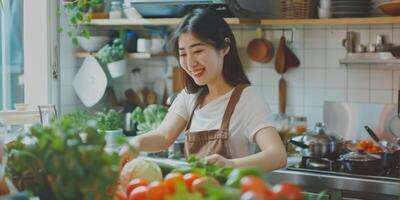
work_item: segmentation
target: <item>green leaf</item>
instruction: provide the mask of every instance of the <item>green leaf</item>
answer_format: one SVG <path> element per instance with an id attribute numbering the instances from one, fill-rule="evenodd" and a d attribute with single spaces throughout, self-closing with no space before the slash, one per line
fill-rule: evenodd
<path id="1" fill-rule="evenodd" d="M 56 13 L 57 17 L 60 17 L 62 14 L 60 10 L 59 9 Z"/>
<path id="2" fill-rule="evenodd" d="M 83 28 L 81 32 L 81 34 L 84 38 L 89 39 L 90 38 L 90 34 L 87 28 Z"/>
<path id="3" fill-rule="evenodd" d="M 69 37 L 72 37 L 72 32 L 70 31 L 68 31 L 67 34 Z"/>
<path id="4" fill-rule="evenodd" d="M 61 27 L 58 27 L 57 31 L 60 33 L 64 31 L 65 30 Z"/>
<path id="5" fill-rule="evenodd" d="M 78 21 L 82 21 L 83 20 L 83 16 L 81 12 L 77 12 L 75 16 Z"/>
<path id="6" fill-rule="evenodd" d="M 73 45 L 76 47 L 78 46 L 78 41 L 76 37 L 73 37 L 72 40 Z"/>

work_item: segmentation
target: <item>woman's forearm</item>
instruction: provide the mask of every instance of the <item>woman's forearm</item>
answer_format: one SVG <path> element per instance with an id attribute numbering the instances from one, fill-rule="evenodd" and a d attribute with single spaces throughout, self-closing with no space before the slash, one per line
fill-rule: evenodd
<path id="1" fill-rule="evenodd" d="M 168 148 L 171 144 L 171 143 L 168 139 L 166 134 L 162 134 L 158 132 L 156 131 L 158 130 L 154 130 L 149 132 L 142 135 L 137 136 L 131 139 L 130 139 L 129 143 L 133 146 L 137 148 L 141 151 L 148 152 L 157 152 L 162 151 Z"/>
<path id="2" fill-rule="evenodd" d="M 231 160 L 233 164 L 233 167 L 255 166 L 265 171 L 270 171 L 281 168 L 285 167 L 287 162 L 287 157 L 285 151 L 283 151 L 276 149 L 267 149 L 267 150 L 248 156 Z"/>

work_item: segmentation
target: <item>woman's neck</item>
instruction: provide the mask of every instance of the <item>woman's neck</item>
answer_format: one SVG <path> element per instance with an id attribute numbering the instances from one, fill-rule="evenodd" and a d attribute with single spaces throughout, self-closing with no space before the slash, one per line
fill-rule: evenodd
<path id="1" fill-rule="evenodd" d="M 227 83 L 222 79 L 217 80 L 219 81 L 215 81 L 211 84 L 207 84 L 208 90 L 208 96 L 211 100 L 212 99 L 216 98 L 225 94 L 234 88 L 234 86 L 232 86 Z"/>

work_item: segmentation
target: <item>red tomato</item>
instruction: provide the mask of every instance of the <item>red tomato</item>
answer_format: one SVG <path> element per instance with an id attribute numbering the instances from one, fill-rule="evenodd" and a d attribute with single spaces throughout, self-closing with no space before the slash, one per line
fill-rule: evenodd
<path id="1" fill-rule="evenodd" d="M 201 177 L 201 176 L 195 173 L 188 173 L 184 175 L 183 178 L 186 185 L 189 190 L 191 190 L 191 186 L 194 180 Z"/>
<path id="2" fill-rule="evenodd" d="M 207 187 L 218 186 L 219 184 L 219 183 L 216 179 L 212 177 L 205 176 L 203 177 L 202 177 L 195 179 L 192 183 L 191 187 L 191 191 L 194 192 L 196 191 L 202 193 L 203 195 L 207 193 L 206 192 Z"/>
<path id="3" fill-rule="evenodd" d="M 148 181 L 145 180 L 140 178 L 135 178 L 131 180 L 128 185 L 126 189 L 126 195 L 127 193 L 128 197 L 131 192 L 132 191 L 136 188 L 140 186 L 147 186 L 149 185 Z"/>
<path id="4" fill-rule="evenodd" d="M 278 199 L 283 198 L 287 199 L 288 200 L 303 200 L 304 198 L 304 197 L 300 188 L 292 183 L 287 182 L 283 182 L 283 183 L 276 185 L 273 188 L 273 190 L 276 195 Z"/>
<path id="5" fill-rule="evenodd" d="M 115 192 L 114 196 L 116 200 L 127 200 L 127 196 L 125 192 L 121 189 L 120 191 L 119 189 Z"/>
<path id="6" fill-rule="evenodd" d="M 173 194 L 175 191 L 176 184 L 180 183 L 184 184 L 185 183 L 183 177 L 184 176 L 180 173 L 168 173 L 164 179 L 164 184 L 167 189 L 167 194 Z"/>
<path id="7" fill-rule="evenodd" d="M 164 184 L 156 181 L 149 184 L 151 185 L 148 186 L 148 190 L 147 194 L 148 200 L 164 200 L 164 199 L 167 194 L 167 189 Z"/>
<path id="8" fill-rule="evenodd" d="M 269 197 L 267 198 L 269 199 L 267 200 L 274 199 L 275 195 L 271 189 L 265 184 L 264 180 L 258 177 L 254 176 L 246 176 L 241 179 L 240 184 L 241 192 L 242 194 L 247 192 L 250 191 L 251 191 L 265 198 Z"/>
<path id="9" fill-rule="evenodd" d="M 133 190 L 132 191 L 129 195 L 129 196 L 128 200 L 147 200 L 148 189 L 147 186 L 141 186 L 137 187 Z"/>
<path id="10" fill-rule="evenodd" d="M 240 200 L 265 200 L 264 196 L 258 194 L 252 191 L 248 191 L 246 192 L 242 194 L 241 193 Z M 266 199 L 269 200 L 271 199 Z"/>

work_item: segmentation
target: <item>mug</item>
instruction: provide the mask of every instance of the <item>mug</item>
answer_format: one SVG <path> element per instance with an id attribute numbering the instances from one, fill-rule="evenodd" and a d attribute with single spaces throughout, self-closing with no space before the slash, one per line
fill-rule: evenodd
<path id="1" fill-rule="evenodd" d="M 355 46 L 357 34 L 356 32 L 349 31 L 348 33 L 347 31 L 346 37 L 342 42 L 342 46 L 346 48 L 348 54 L 349 53 L 354 53 L 355 51 Z"/>
<path id="2" fill-rule="evenodd" d="M 137 43 L 137 52 L 146 53 L 151 53 L 152 43 L 153 42 L 149 39 L 145 38 L 138 38 Z"/>
<path id="3" fill-rule="evenodd" d="M 162 52 L 164 47 L 165 41 L 164 39 L 160 38 L 152 38 L 151 41 L 151 53 L 154 54 L 158 54 Z"/>

